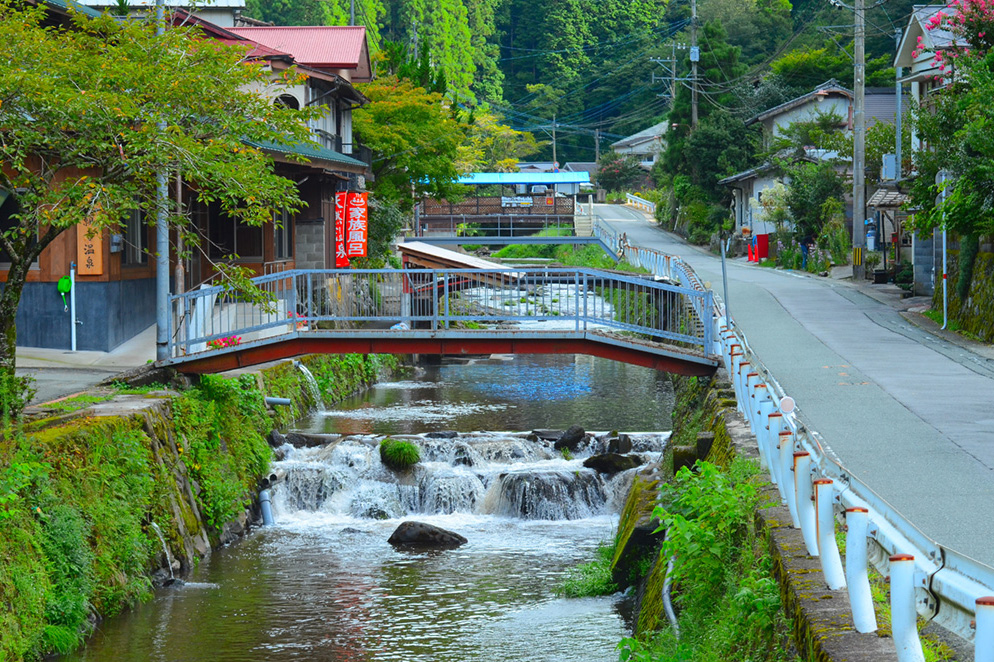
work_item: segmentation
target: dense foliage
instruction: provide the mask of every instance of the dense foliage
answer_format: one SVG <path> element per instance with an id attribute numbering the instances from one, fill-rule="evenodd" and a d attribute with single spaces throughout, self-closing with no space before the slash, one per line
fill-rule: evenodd
<path id="1" fill-rule="evenodd" d="M 771 573 L 771 560 L 763 551 L 755 531 L 754 514 L 759 502 L 756 480 L 757 468 L 746 460 L 736 459 L 726 474 L 708 462 L 698 462 L 693 472 L 683 467 L 671 484 L 662 485 L 661 504 L 653 511 L 666 535 L 655 572 L 664 572 L 669 559 L 673 559 L 674 601 L 679 614 L 680 634 L 679 640 L 670 628 L 638 638 L 627 639 L 622 642 L 620 659 L 643 662 L 662 660 L 735 660 L 775 661 L 790 659 L 779 639 L 785 630 L 782 620 L 779 588 Z"/>
<path id="2" fill-rule="evenodd" d="M 215 43 L 206 48 L 194 29 L 175 28 L 158 37 L 151 21 L 117 21 L 109 16 L 93 19 L 76 14 L 67 28 L 48 24 L 45 9 L 13 0 L 0 0 L 0 59 L 7 63 L 0 71 L 0 162 L 0 188 L 18 193 L 14 224 L 0 233 L 0 245 L 10 266 L 0 298 L 0 372 L 13 374 L 16 339 L 15 318 L 28 271 L 44 249 L 63 232 L 86 221 L 94 233 L 116 225 L 137 206 L 150 219 L 164 210 L 172 226 L 185 227 L 188 218 L 172 209 L 160 210 L 156 195 L 156 173 L 181 172 L 202 203 L 214 203 L 231 216 L 256 225 L 272 220 L 274 209 L 298 210 L 302 205 L 293 182 L 274 173 L 272 159 L 244 142 L 288 144 L 309 140 L 305 120 L 315 111 L 294 111 L 249 90 L 261 87 L 278 90 L 297 81 L 292 74 L 276 80 L 259 65 L 243 64 L 244 50 Z M 233 267 L 225 272 L 237 279 L 245 273 Z"/>

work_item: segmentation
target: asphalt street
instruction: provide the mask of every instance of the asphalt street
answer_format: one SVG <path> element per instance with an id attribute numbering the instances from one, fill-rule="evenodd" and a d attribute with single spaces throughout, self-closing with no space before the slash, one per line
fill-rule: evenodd
<path id="1" fill-rule="evenodd" d="M 895 309 L 864 294 L 851 283 L 761 267 L 737 259 L 728 261 L 728 310 L 755 352 L 797 404 L 801 421 L 817 432 L 845 466 L 933 540 L 994 567 L 994 522 L 988 512 L 994 501 L 994 361 L 938 338 L 910 323 Z M 648 221 L 643 213 L 622 206 L 597 205 L 594 213 L 635 244 L 682 256 L 720 294 L 722 282 L 720 258 L 687 244 Z"/>

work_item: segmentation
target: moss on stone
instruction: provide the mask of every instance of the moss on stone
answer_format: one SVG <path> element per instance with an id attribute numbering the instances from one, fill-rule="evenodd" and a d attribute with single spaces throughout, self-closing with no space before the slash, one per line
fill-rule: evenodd
<path id="1" fill-rule="evenodd" d="M 956 320 L 962 329 L 987 342 L 994 342 L 994 254 L 982 252 L 976 255 L 968 297 L 964 300 L 958 295 L 955 287 L 948 288 L 948 310 L 950 318 Z M 948 282 L 953 283 L 957 282 L 959 277 L 959 251 L 949 251 L 948 268 Z M 936 287 L 933 296 L 933 309 L 942 310 L 942 287 Z"/>

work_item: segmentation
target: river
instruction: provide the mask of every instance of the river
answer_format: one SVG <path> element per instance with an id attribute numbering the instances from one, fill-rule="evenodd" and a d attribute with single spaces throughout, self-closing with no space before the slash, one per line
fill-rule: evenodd
<path id="1" fill-rule="evenodd" d="M 607 478 L 582 467 L 583 451 L 574 460 L 552 452 L 547 443 L 497 431 L 563 429 L 576 423 L 588 430 L 656 431 L 669 428 L 673 396 L 668 378 L 651 370 L 583 356 L 523 356 L 443 362 L 406 380 L 383 383 L 332 411 L 318 412 L 296 426 L 303 431 L 352 435 L 323 448 L 293 449 L 275 467 L 287 471 L 287 479 L 274 489 L 275 526 L 255 529 L 243 539 L 215 553 L 181 585 L 158 590 L 151 601 L 102 624 L 87 647 L 64 660 L 277 662 L 295 660 L 597 661 L 617 660 L 616 644 L 628 632 L 621 595 L 571 600 L 554 595 L 567 569 L 592 558 L 597 545 L 612 538 L 628 477 Z M 455 439 L 418 438 L 423 459 L 416 471 L 401 479 L 380 465 L 373 435 L 419 434 L 443 430 L 459 431 Z M 385 542 L 399 522 L 413 518 L 463 534 L 470 542 L 454 551 L 403 551 Z M 650 460 L 664 447 L 666 434 L 632 433 L 635 452 Z"/>

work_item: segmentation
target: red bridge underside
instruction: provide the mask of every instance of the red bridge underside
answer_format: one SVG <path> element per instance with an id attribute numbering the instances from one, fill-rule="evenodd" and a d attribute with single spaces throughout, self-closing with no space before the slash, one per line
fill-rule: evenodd
<path id="1" fill-rule="evenodd" d="M 190 358 L 175 366 L 180 372 L 196 374 L 218 373 L 308 354 L 382 353 L 387 354 L 478 355 L 493 354 L 584 354 L 646 367 L 674 374 L 689 376 L 710 376 L 715 372 L 716 366 L 678 357 L 585 339 L 533 339 L 404 338 L 400 337 L 358 338 L 295 338 L 273 343 L 247 347 L 223 353 L 208 352 L 201 358 Z"/>

